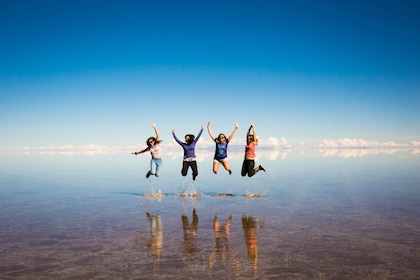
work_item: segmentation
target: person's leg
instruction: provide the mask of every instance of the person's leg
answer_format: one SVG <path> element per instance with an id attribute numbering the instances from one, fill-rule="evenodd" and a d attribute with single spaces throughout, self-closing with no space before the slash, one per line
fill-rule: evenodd
<path id="1" fill-rule="evenodd" d="M 152 173 L 154 162 L 153 157 L 150 161 L 150 168 L 146 175 L 146 178 L 149 178 L 151 174 L 152 176 L 153 172 Z"/>
<path id="2" fill-rule="evenodd" d="M 192 161 L 191 163 L 190 161 L 190 165 L 192 170 L 192 175 L 194 181 L 196 177 L 197 177 L 198 173 L 197 163 L 196 161 Z"/>
<path id="3" fill-rule="evenodd" d="M 187 174 L 189 163 L 185 161 L 183 161 L 183 166 L 181 172 L 182 176 L 186 176 Z"/>
<path id="4" fill-rule="evenodd" d="M 159 177 L 160 173 L 159 174 L 160 168 L 160 167 L 162 164 L 162 159 L 158 158 L 160 159 L 154 159 L 155 167 L 155 172 L 151 174 L 153 174 L 157 177 Z"/>
<path id="5" fill-rule="evenodd" d="M 226 159 L 222 161 L 222 164 L 224 167 L 229 173 L 230 174 L 232 174 L 232 171 L 231 171 L 229 163 L 227 159 Z"/>
<path id="6" fill-rule="evenodd" d="M 241 176 L 246 176 L 247 172 L 247 164 L 246 160 L 244 160 L 242 166 L 241 172 Z"/>
<path id="7" fill-rule="evenodd" d="M 217 174 L 218 168 L 219 170 L 220 162 L 216 160 L 215 160 L 213 162 L 213 170 L 214 174 Z"/>
<path id="8" fill-rule="evenodd" d="M 254 169 L 255 165 L 255 161 L 253 160 L 246 160 L 247 162 L 247 167 L 248 177 L 252 177 L 254 174 L 255 176 L 256 170 Z"/>

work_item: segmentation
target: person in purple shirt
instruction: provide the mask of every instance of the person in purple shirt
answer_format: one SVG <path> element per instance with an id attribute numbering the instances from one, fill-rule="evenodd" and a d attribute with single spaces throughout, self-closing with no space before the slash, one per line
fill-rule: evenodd
<path id="1" fill-rule="evenodd" d="M 185 135 L 185 142 L 183 142 L 177 138 L 175 134 L 175 130 L 172 130 L 172 134 L 176 142 L 181 145 L 184 151 L 183 162 L 182 170 L 181 171 L 182 176 L 186 176 L 187 174 L 188 168 L 191 167 L 193 180 L 195 180 L 198 174 L 198 170 L 196 161 L 195 148 L 196 143 L 199 139 L 203 131 L 204 127 L 203 124 L 199 133 L 196 138 L 193 134 L 189 134 Z"/>

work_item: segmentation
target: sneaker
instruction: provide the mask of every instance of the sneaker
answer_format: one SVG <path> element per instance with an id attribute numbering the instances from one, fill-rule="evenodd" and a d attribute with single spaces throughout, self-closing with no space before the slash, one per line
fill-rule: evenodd
<path id="1" fill-rule="evenodd" d="M 232 170 L 231 170 L 228 171 L 230 176 L 232 174 Z"/>
<path id="2" fill-rule="evenodd" d="M 261 170 L 265 172 L 266 172 L 265 168 L 261 165 L 259 165 L 259 170 Z"/>
<path id="3" fill-rule="evenodd" d="M 151 174 L 151 171 L 148 171 L 147 175 L 146 173 L 146 178 L 149 178 Z"/>

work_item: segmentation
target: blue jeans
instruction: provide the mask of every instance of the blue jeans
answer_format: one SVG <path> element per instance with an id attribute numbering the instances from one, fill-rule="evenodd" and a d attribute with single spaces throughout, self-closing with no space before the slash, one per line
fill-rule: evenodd
<path id="1" fill-rule="evenodd" d="M 162 164 L 162 159 L 160 158 L 152 158 L 150 162 L 150 171 L 151 175 L 155 175 L 157 178 L 159 175 L 159 171 L 160 167 Z"/>

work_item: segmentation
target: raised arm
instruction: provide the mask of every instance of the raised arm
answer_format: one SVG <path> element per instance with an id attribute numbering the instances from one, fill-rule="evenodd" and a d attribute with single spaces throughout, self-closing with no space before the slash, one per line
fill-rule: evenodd
<path id="1" fill-rule="evenodd" d="M 215 141 L 215 137 L 212 133 L 210 127 L 210 123 L 209 121 L 207 127 L 209 135 L 213 141 Z"/>
<path id="2" fill-rule="evenodd" d="M 175 130 L 172 130 L 172 134 L 176 142 L 181 145 L 184 143 L 178 139 L 175 134 Z"/>
<path id="3" fill-rule="evenodd" d="M 202 133 L 204 129 L 204 125 L 201 125 L 201 129 L 198 134 L 196 138 L 195 136 L 194 142 L 197 142 L 201 136 Z"/>
<path id="4" fill-rule="evenodd" d="M 258 144 L 256 131 L 255 126 L 254 122 L 253 124 L 252 122 L 249 129 L 249 134 L 252 128 L 253 136 L 254 141 L 253 141 L 256 146 Z"/>
<path id="5" fill-rule="evenodd" d="M 156 136 L 156 142 L 159 143 L 161 141 L 160 138 L 157 128 L 154 122 L 152 125 L 152 126 L 155 132 Z"/>
<path id="6" fill-rule="evenodd" d="M 236 123 L 235 126 L 234 130 L 232 132 L 228 137 L 228 141 L 230 142 L 232 138 L 233 138 L 237 131 L 239 126 L 238 127 L 238 123 Z"/>

